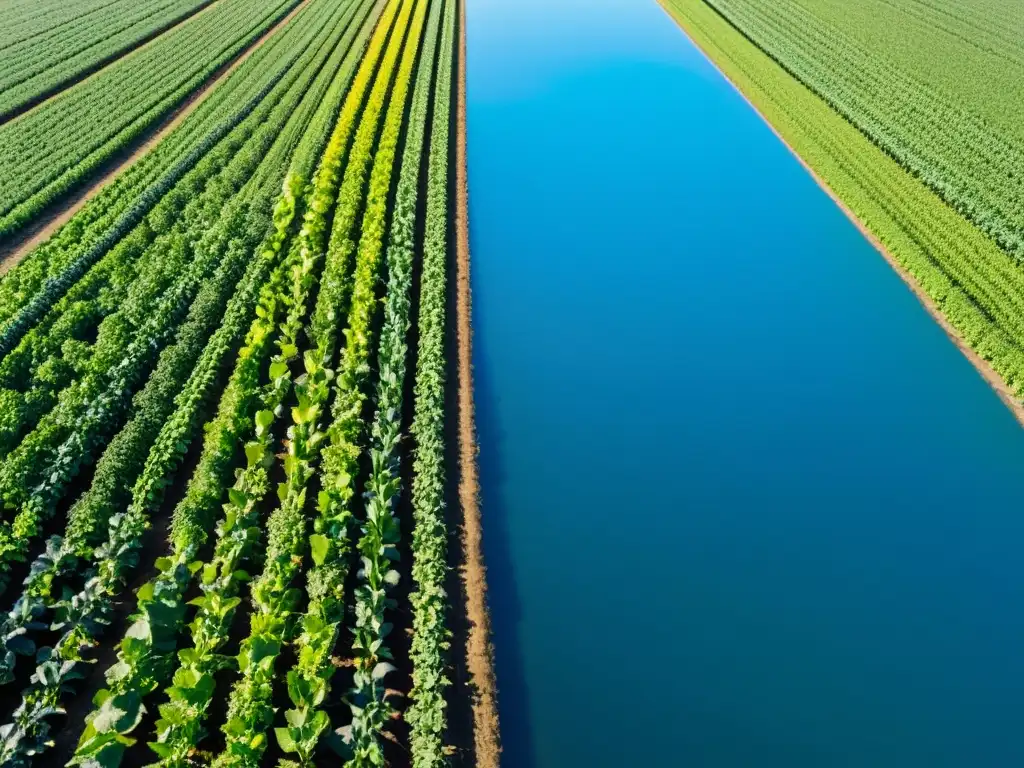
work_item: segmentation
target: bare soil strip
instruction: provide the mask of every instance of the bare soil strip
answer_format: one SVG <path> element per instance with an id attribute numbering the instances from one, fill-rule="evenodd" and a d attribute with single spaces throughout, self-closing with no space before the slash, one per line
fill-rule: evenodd
<path id="1" fill-rule="evenodd" d="M 881 255 L 912 292 L 924 308 L 944 331 L 953 343 L 993 389 L 1022 426 L 1024 426 L 1024 405 L 1015 395 L 995 369 L 971 347 L 963 336 L 949 321 L 927 293 L 867 226 L 802 156 L 796 150 L 744 92 L 717 64 L 712 56 L 702 47 L 676 19 L 668 8 L 659 0 L 659 6 L 704 57 L 760 118 L 814 180 Z"/>
<path id="2" fill-rule="evenodd" d="M 294 18 L 310 0 L 302 0 L 287 15 L 274 25 L 236 58 L 219 69 L 175 110 L 151 129 L 147 136 L 141 138 L 122 152 L 115 155 L 91 181 L 63 198 L 0 247 L 0 276 L 5 273 L 33 249 L 51 236 L 89 201 L 120 174 L 152 149 L 192 113 L 212 91 L 213 87 L 230 75 L 248 58 Z"/>
<path id="3" fill-rule="evenodd" d="M 31 99 L 0 114 L 0 126 L 12 120 L 62 92 L 87 79 L 113 63 L 143 48 L 165 33 L 194 17 L 219 0 L 203 0 L 203 2 L 151 31 L 141 38 L 113 52 L 90 65 L 76 74 L 71 75 L 49 87 Z"/>
<path id="4" fill-rule="evenodd" d="M 473 706 L 475 754 L 477 768 L 497 768 L 500 764 L 500 745 L 496 682 L 494 670 L 489 611 L 487 604 L 486 572 L 482 549 L 482 532 L 473 392 L 470 257 L 469 248 L 466 113 L 466 0 L 459 0 L 459 27 L 456 171 L 457 322 L 460 480 L 459 495 L 464 514 L 462 537 L 464 556 L 462 575 L 466 596 L 466 611 L 470 624 L 467 641 L 467 663 L 474 689 Z"/>

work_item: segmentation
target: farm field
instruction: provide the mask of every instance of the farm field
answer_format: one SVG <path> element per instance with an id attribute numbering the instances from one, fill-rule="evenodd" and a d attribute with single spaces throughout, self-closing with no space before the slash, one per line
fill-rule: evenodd
<path id="1" fill-rule="evenodd" d="M 0 125 L 0 172 L 6 181 L 0 193 L 0 245 L 59 198 L 77 186 L 181 104 L 216 71 L 246 49 L 298 4 L 298 0 L 223 0 L 215 6 L 167 32 L 142 49 L 111 64 L 89 78 L 53 96 L 20 117 Z"/>
<path id="2" fill-rule="evenodd" d="M 134 4 L 108 3 L 82 14 L 62 12 L 63 4 L 45 3 L 7 15 L 6 22 L 15 29 L 23 18 L 27 21 L 43 10 L 51 26 L 33 33 L 30 26 L 17 35 L 18 39 L 0 47 L 3 58 L 0 73 L 0 120 L 6 120 L 42 98 L 110 62 L 197 12 L 210 3 L 199 0 L 152 0 Z M 65 14 L 70 18 L 65 22 L 59 21 Z"/>
<path id="3" fill-rule="evenodd" d="M 0 172 L 7 178 L 0 203 L 0 239 L 51 214 L 51 204 L 73 186 L 94 184 L 99 167 L 202 88 L 208 90 L 174 127 L 0 277 L 0 600 L 0 765 L 310 765 L 496 765 L 497 736 L 484 613 L 478 545 L 458 535 L 475 524 L 475 493 L 462 482 L 472 471 L 472 423 L 448 405 L 470 389 L 461 4 L 456 0 L 218 0 L 214 2 L 82 2 L 46 6 L 10 2 L 0 45 L 45 63 L 33 43 L 76 47 L 114 57 L 92 75 L 0 125 Z M 177 14 L 188 16 L 131 53 L 131 44 Z"/>
<path id="4" fill-rule="evenodd" d="M 735 0 L 664 0 L 663 6 L 875 238 L 958 340 L 963 340 L 982 371 L 1021 417 L 1020 399 L 1024 389 L 1024 223 L 1019 169 L 1024 165 L 1024 123 L 1019 118 L 1024 52 L 1020 37 L 1021 17 L 1006 3 L 869 2 L 852 5 L 831 0 L 791 0 L 769 4 Z"/>

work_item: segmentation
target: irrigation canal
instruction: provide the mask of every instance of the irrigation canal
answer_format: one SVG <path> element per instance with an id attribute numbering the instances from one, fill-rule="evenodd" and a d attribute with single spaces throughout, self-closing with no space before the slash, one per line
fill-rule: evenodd
<path id="1" fill-rule="evenodd" d="M 507 767 L 625 766 L 954 768 L 1024 764 L 1024 566 L 1024 430 L 877 253 L 653 0 L 472 0 L 468 4 L 468 120 L 476 373 L 485 531 Z"/>

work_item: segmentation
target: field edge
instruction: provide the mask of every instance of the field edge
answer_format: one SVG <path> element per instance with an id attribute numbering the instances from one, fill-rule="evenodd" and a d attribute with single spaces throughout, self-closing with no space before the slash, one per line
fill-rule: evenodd
<path id="1" fill-rule="evenodd" d="M 459 39 L 458 44 L 456 152 L 456 320 L 458 411 L 459 500 L 463 513 L 461 539 L 463 550 L 461 577 L 465 594 L 465 610 L 469 625 L 466 646 L 466 661 L 473 689 L 472 702 L 474 750 L 477 768 L 499 768 L 501 753 L 494 658 L 482 542 L 482 528 L 472 364 L 472 313 L 470 271 L 467 146 L 466 31 L 466 0 L 458 0 Z"/>
<path id="2" fill-rule="evenodd" d="M 726 71 L 710 50 L 697 38 L 684 19 L 667 0 L 657 0 L 658 6 L 727 83 L 736 91 L 844 214 L 880 254 L 911 291 L 926 311 L 990 386 L 1024 428 L 1024 404 L 992 364 L 975 350 L 961 331 L 956 328 L 918 279 L 883 242 L 880 234 L 871 227 L 870 223 L 861 218 L 830 183 L 796 148 L 796 142 L 768 117 L 750 93 Z M 801 88 L 806 88 L 794 79 Z M 864 137 L 865 144 L 871 143 Z"/>

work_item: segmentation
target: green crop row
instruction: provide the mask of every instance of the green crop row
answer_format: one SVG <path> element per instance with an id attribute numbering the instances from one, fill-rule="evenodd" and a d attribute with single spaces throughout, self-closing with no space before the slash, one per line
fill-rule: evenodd
<path id="1" fill-rule="evenodd" d="M 271 535 L 265 567 L 253 590 L 254 609 L 249 637 L 243 641 L 238 680 L 229 699 L 228 720 L 223 729 L 228 747 L 214 763 L 219 766 L 255 766 L 266 745 L 266 732 L 273 723 L 272 693 L 276 659 L 294 631 L 295 614 L 301 591 L 293 586 L 309 551 L 315 564 L 323 564 L 330 550 L 330 541 L 319 531 L 306 538 L 306 486 L 313 474 L 325 436 L 320 427 L 334 374 L 329 367 L 332 358 L 324 351 L 332 347 L 339 328 L 335 325 L 314 330 L 309 339 L 314 347 L 304 354 L 306 373 L 296 382 L 297 405 L 292 409 L 284 465 L 285 482 L 279 488 L 280 505 L 271 515 L 268 525 Z M 388 6 L 395 24 L 381 22 L 375 41 L 375 51 L 367 55 L 360 70 L 360 86 L 352 91 L 354 105 L 360 101 L 367 84 L 373 82 L 348 158 L 346 176 L 340 188 L 345 189 L 353 170 L 367 163 L 386 93 L 405 39 L 412 3 L 408 1 Z M 316 220 L 309 229 L 317 237 L 310 250 L 322 256 L 326 229 L 323 222 Z M 346 139 L 352 127 L 349 119 L 352 110 L 343 110 L 341 128 Z M 337 189 L 336 170 L 331 166 L 323 180 Z M 393 98 L 401 98 L 402 71 L 400 67 Z M 373 80 L 375 63 L 386 38 L 387 44 Z M 294 691 L 302 682 L 293 677 L 290 688 Z M 335 212 L 335 224 L 343 213 Z M 326 295 L 322 287 L 318 302 Z M 407 44 L 402 61 L 408 55 Z M 310 734 L 315 744 L 317 734 Z"/>
<path id="2" fill-rule="evenodd" d="M 370 186 L 358 244 L 345 348 L 342 353 L 329 432 L 330 446 L 324 450 L 325 487 L 330 487 L 333 498 L 354 499 L 361 463 L 368 452 L 369 432 L 364 416 L 372 385 L 370 362 L 374 346 L 374 324 L 379 302 L 376 295 L 384 246 L 388 198 L 409 87 L 417 58 L 428 2 L 419 0 L 370 175 Z M 398 486 L 392 477 L 373 485 L 377 467 L 373 467 L 368 492 L 364 494 L 363 516 L 357 523 L 359 534 L 356 548 L 361 560 L 354 597 L 352 629 L 353 683 L 346 697 L 351 713 L 351 723 L 340 730 L 349 766 L 384 765 L 381 733 L 392 711 L 384 683 L 394 660 L 386 642 L 392 626 L 386 614 L 397 606 L 387 591 L 399 582 L 399 571 L 391 566 L 399 559 L 400 526 L 393 510 Z"/>
<path id="3" fill-rule="evenodd" d="M 313 563 L 306 580 L 309 605 L 301 621 L 301 632 L 295 642 L 298 660 L 287 676 L 287 688 L 293 707 L 285 712 L 283 725 L 275 730 L 282 750 L 295 755 L 301 766 L 311 765 L 317 748 L 332 724 L 324 706 L 330 692 L 330 682 L 336 672 L 331 653 L 338 640 L 344 611 L 344 589 L 350 550 L 347 540 L 352 518 L 353 478 L 343 473 L 346 465 L 335 465 L 325 457 L 324 486 L 314 524 Z M 440 3 L 434 2 L 431 7 L 407 123 L 406 143 L 403 152 L 387 253 L 388 275 L 379 369 L 382 386 L 397 387 L 397 398 L 380 407 L 396 425 L 392 445 L 397 446 L 401 417 L 401 381 L 406 353 L 405 334 L 408 330 L 411 275 L 415 233 L 416 204 L 425 124 L 431 85 Z M 386 135 L 395 122 L 394 110 L 389 110 L 389 120 L 384 129 Z M 378 173 L 377 187 L 381 186 L 383 172 Z M 344 357 L 347 366 L 352 358 Z M 367 242 L 368 249 L 376 246 Z"/>
<path id="4" fill-rule="evenodd" d="M 15 315 L 0 331 L 0 351 L 8 352 L 34 324 L 41 322 L 45 325 L 37 330 L 36 336 L 47 336 L 49 329 L 45 315 L 56 302 L 81 308 L 79 297 L 89 297 L 98 292 L 109 292 L 118 284 L 98 262 L 121 258 L 130 267 L 142 247 L 174 223 L 178 211 L 201 190 L 206 180 L 234 155 L 240 145 L 260 124 L 294 80 L 297 70 L 292 68 L 281 89 L 276 87 L 285 70 L 280 70 L 251 98 L 215 127 L 152 184 L 139 191 L 139 195 L 129 203 L 123 204 L 112 224 L 96 242 L 78 251 L 70 261 L 62 260 L 43 285 L 37 285 L 37 293 L 26 295 L 24 281 L 19 286 L 22 303 Z M 70 323 L 80 337 L 89 333 L 79 318 Z M 4 287 L 22 275 L 24 269 L 19 269 L 5 278 Z M 306 31 L 315 31 L 316 14 L 312 14 L 313 26 Z M 107 306 L 117 304 L 116 300 L 106 302 Z M 88 279 L 81 283 L 81 278 L 88 273 Z M 255 111 L 253 120 L 245 119 Z"/>
<path id="5" fill-rule="evenodd" d="M 411 432 L 416 445 L 412 491 L 413 518 L 415 523 L 412 546 L 414 592 L 409 596 L 413 611 L 413 636 L 411 652 L 413 684 L 407 718 L 412 727 L 411 744 L 414 766 L 436 766 L 444 764 L 443 739 L 445 735 L 446 717 L 445 691 L 448 685 L 445 657 L 449 644 L 446 616 L 448 605 L 444 586 L 447 574 L 447 531 L 444 507 L 445 473 L 444 460 L 445 392 L 447 367 L 445 354 L 448 218 L 448 160 L 456 2 L 447 3 L 437 81 L 429 163 L 426 226 L 418 321 L 419 339 L 415 385 L 414 417 Z"/>
<path id="6" fill-rule="evenodd" d="M 229 76 L 164 140 L 94 197 L 51 238 L 26 256 L 17 266 L 0 279 L 0 320 L 5 323 L 36 295 L 47 280 L 59 278 L 69 265 L 91 252 L 90 266 L 124 235 L 118 223 L 126 208 L 138 209 L 139 198 L 159 202 L 161 193 L 147 191 L 155 184 L 167 185 L 163 179 L 170 168 L 181 168 L 178 178 L 192 167 L 183 158 L 192 158 L 191 165 L 204 156 L 196 151 L 212 147 L 259 105 L 282 77 L 295 75 L 292 65 L 308 44 L 318 25 L 323 23 L 324 7 L 318 3 L 300 10 L 295 19 L 248 58 Z M 142 208 L 134 222 L 149 212 L 149 208 Z M 105 241 L 107 246 L 97 249 L 97 244 Z"/>
<path id="7" fill-rule="evenodd" d="M 118 0 L 19 0 L 13 0 L 5 5 L 5 25 L 0 31 L 0 51 L 4 51 L 14 45 L 71 24 L 80 22 L 112 5 Z"/>

